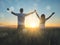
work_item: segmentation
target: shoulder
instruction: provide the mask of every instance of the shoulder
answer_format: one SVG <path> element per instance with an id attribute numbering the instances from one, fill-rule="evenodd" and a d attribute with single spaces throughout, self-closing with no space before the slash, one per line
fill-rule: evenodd
<path id="1" fill-rule="evenodd" d="M 22 13 L 22 15 L 20 12 L 18 15 L 24 16 L 26 14 Z"/>
<path id="2" fill-rule="evenodd" d="M 24 12 L 23 15 L 26 15 Z"/>

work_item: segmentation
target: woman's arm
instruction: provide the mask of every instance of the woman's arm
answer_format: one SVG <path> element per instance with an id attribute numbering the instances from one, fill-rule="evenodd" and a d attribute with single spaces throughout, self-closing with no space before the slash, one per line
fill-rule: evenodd
<path id="1" fill-rule="evenodd" d="M 47 20 L 52 17 L 55 13 L 54 11 L 48 18 L 45 19 Z"/>
<path id="2" fill-rule="evenodd" d="M 40 20 L 40 18 L 37 12 L 36 13 L 37 16 Z"/>

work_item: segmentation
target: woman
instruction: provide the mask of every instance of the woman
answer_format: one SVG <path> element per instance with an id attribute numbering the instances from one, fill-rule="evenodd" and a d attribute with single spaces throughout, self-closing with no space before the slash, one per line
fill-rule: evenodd
<path id="1" fill-rule="evenodd" d="M 56 14 L 55 13 L 54 11 L 48 18 L 45 18 L 45 14 L 42 14 L 40 19 L 39 15 L 38 15 L 36 11 L 36 14 L 40 21 L 40 29 L 43 30 L 45 29 L 45 24 L 46 20 L 47 20 L 52 17 L 52 15 Z"/>

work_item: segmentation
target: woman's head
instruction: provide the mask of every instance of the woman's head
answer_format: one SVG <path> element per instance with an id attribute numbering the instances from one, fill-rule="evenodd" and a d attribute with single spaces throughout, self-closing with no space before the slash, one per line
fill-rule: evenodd
<path id="1" fill-rule="evenodd" d="M 45 18 L 45 14 L 43 14 L 42 13 L 41 18 Z"/>
<path id="2" fill-rule="evenodd" d="M 41 23 L 45 23 L 45 14 L 42 14 L 41 17 Z"/>

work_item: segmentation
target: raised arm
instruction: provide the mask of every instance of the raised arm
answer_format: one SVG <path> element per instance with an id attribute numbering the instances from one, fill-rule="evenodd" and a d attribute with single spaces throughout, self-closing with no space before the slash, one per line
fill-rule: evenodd
<path id="1" fill-rule="evenodd" d="M 34 11 L 27 14 L 24 16 L 27 16 L 34 13 L 35 12 L 37 11 L 35 9 Z"/>
<path id="2" fill-rule="evenodd" d="M 52 17 L 55 13 L 54 11 L 48 18 L 45 19 L 47 20 Z"/>
<path id="3" fill-rule="evenodd" d="M 37 12 L 36 13 L 37 16 L 40 20 L 40 18 Z"/>
<path id="4" fill-rule="evenodd" d="M 6 9 L 9 11 L 13 14 L 17 16 L 17 13 L 15 13 L 8 8 Z"/>
<path id="5" fill-rule="evenodd" d="M 17 13 L 14 13 L 12 10 L 11 13 L 17 16 Z"/>

